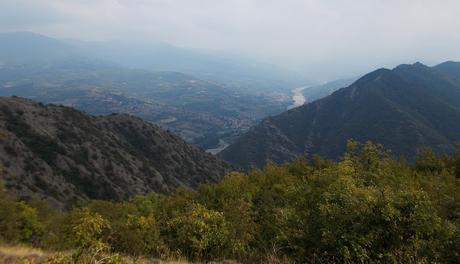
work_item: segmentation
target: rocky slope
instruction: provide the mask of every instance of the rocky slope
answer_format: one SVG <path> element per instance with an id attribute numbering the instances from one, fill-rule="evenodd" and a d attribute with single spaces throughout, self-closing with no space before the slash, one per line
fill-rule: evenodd
<path id="1" fill-rule="evenodd" d="M 141 194 L 153 191 L 167 193 L 179 186 L 194 187 L 201 183 L 216 182 L 231 169 L 227 163 L 190 145 L 175 135 L 143 120 L 124 114 L 115 114 L 107 116 L 90 116 L 68 107 L 42 104 L 26 99 L 14 97 L 1 97 L 0 102 L 0 165 L 2 170 L 0 178 L 12 193 L 26 199 L 33 196 L 44 197 L 57 207 L 63 207 L 85 198 L 123 200 L 137 194 Z"/>
<path id="2" fill-rule="evenodd" d="M 460 140 L 460 63 L 449 62 L 433 67 L 428 67 L 420 63 L 409 65 L 401 65 L 392 70 L 380 69 L 366 75 L 347 87 L 339 90 L 327 97 L 264 120 L 221 153 L 225 159 L 241 167 L 263 166 L 267 160 L 283 162 L 302 155 L 319 154 L 327 158 L 337 159 L 344 150 L 348 139 L 363 141 L 371 140 L 382 144 L 396 155 L 402 155 L 411 160 L 421 147 L 430 147 L 439 152 L 452 152 L 455 148 L 455 142 Z"/>

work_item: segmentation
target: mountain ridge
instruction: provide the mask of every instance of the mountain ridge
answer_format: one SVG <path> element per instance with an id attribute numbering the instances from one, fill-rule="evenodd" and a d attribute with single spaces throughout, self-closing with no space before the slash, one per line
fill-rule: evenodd
<path id="1" fill-rule="evenodd" d="M 264 94 L 268 94 L 276 92 L 287 92 L 293 87 L 310 83 L 302 74 L 294 73 L 283 68 L 248 57 L 222 54 L 217 52 L 205 52 L 197 50 L 177 47 L 170 44 L 153 42 L 149 43 L 132 40 L 128 41 L 96 42 L 74 41 L 58 39 L 30 32 L 10 32 L 4 33 L 0 32 L 0 64 L 4 58 L 8 61 L 19 62 L 37 63 L 64 60 L 70 58 L 88 58 L 113 63 L 127 68 L 157 71 L 175 71 L 195 76 L 199 78 L 227 84 L 241 92 L 251 90 Z"/>
<path id="2" fill-rule="evenodd" d="M 460 140 L 460 82 L 453 76 L 434 67 L 428 67 L 420 63 L 409 65 L 401 65 L 391 70 L 382 68 L 365 75 L 349 86 L 338 90 L 331 95 L 300 107 L 295 108 L 276 116 L 268 118 L 244 135 L 235 143 L 222 152 L 222 157 L 240 167 L 263 166 L 268 159 L 279 163 L 304 155 L 318 154 L 328 158 L 336 159 L 345 149 L 347 139 L 363 141 L 371 140 L 383 145 L 393 151 L 395 155 L 402 155 L 412 159 L 420 147 L 432 147 L 438 152 L 451 152 L 455 150 L 454 141 Z M 274 143 L 273 137 L 284 137 L 289 147 Z M 275 135 L 268 132 L 276 131 Z"/>
<path id="3" fill-rule="evenodd" d="M 125 200 L 136 194 L 144 194 L 153 191 L 163 193 L 172 192 L 177 186 L 195 187 L 202 183 L 215 182 L 232 169 L 227 163 L 190 145 L 175 135 L 139 118 L 124 114 L 115 114 L 107 116 L 90 116 L 68 107 L 52 105 L 46 105 L 22 98 L 8 98 L 0 97 L 0 162 L 2 169 L 1 178 L 9 190 L 17 196 L 27 199 L 38 195 L 58 207 L 64 207 L 88 198 L 95 199 Z"/>

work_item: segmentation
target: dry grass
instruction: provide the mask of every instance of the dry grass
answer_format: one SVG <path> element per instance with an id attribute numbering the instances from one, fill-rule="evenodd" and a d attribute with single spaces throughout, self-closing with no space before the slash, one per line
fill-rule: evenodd
<path id="1" fill-rule="evenodd" d="M 21 245 L 0 245 L 0 264 L 12 264 L 21 263 L 19 264 L 28 263 L 26 264 L 35 263 L 40 263 L 44 261 L 49 257 L 61 255 L 67 255 L 70 253 L 56 252 L 47 252 L 36 248 L 32 248 L 27 246 Z M 171 259 L 167 260 L 149 259 L 142 259 L 135 261 L 127 257 L 126 259 L 128 263 L 151 264 L 201 264 L 199 263 L 194 263 L 190 262 L 185 259 Z M 228 261 L 214 262 L 208 262 L 214 264 L 237 264 L 237 262 L 226 260 Z"/>
<path id="2" fill-rule="evenodd" d="M 10 255 L 19 257 L 23 257 L 27 256 L 32 255 L 44 256 L 45 254 L 42 250 L 28 247 L 26 246 L 16 245 L 18 246 L 0 246 L 0 254 L 5 255 Z"/>
<path id="3" fill-rule="evenodd" d="M 42 250 L 19 245 L 13 246 L 2 245 L 4 246 L 0 246 L 0 263 L 4 264 L 15 263 L 26 263 L 28 262 L 33 263 L 37 263 L 48 255 Z"/>
<path id="4" fill-rule="evenodd" d="M 161 261 L 157 263 L 166 264 L 189 264 L 191 263 L 185 260 L 172 260 L 170 261 Z M 150 262 L 145 262 L 148 263 Z"/>
<path id="5" fill-rule="evenodd" d="M 191 263 L 185 260 L 172 260 L 170 261 L 163 261 L 159 263 L 166 264 L 189 264 Z"/>
<path id="6" fill-rule="evenodd" d="M 69 253 L 57 252 L 46 252 L 40 249 L 34 248 L 29 247 L 24 245 L 0 245 L 0 264 L 22 264 L 41 263 L 51 256 L 64 256 Z M 192 264 L 184 259 L 174 260 L 169 260 L 165 261 L 152 259 L 142 259 L 135 262 L 128 258 L 126 259 L 128 263 L 151 264 Z"/>

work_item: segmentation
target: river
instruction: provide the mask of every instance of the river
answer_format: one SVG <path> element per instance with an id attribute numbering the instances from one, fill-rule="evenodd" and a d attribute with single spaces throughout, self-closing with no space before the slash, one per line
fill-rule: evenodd
<path id="1" fill-rule="evenodd" d="M 212 149 L 208 149 L 205 151 L 214 155 L 218 154 L 220 152 L 226 148 L 226 147 L 230 145 L 224 141 L 225 140 L 219 139 L 219 144 L 216 148 Z"/>
<path id="2" fill-rule="evenodd" d="M 292 90 L 293 95 L 292 97 L 293 103 L 287 107 L 288 110 L 302 105 L 307 101 L 302 93 L 302 91 L 308 86 L 303 86 L 305 87 L 299 87 Z M 212 149 L 207 149 L 206 152 L 210 153 L 214 155 L 215 155 L 225 149 L 229 144 L 223 140 L 219 138 L 219 144 L 216 148 Z"/>
<path id="3" fill-rule="evenodd" d="M 308 88 L 305 86 L 303 87 L 299 87 L 292 90 L 293 94 L 292 101 L 293 99 L 293 103 L 287 107 L 288 110 L 302 105 L 307 101 L 302 93 L 302 91 L 306 88 Z"/>

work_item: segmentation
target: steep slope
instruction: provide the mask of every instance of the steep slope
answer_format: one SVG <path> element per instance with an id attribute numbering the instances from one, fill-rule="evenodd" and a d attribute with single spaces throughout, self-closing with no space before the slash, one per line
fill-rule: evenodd
<path id="1" fill-rule="evenodd" d="M 333 81 L 328 82 L 320 85 L 312 86 L 306 88 L 302 90 L 302 93 L 305 98 L 307 104 L 308 103 L 320 99 L 327 96 L 331 94 L 338 89 L 346 87 L 350 85 L 358 79 L 356 78 L 349 78 L 345 79 L 341 79 Z"/>
<path id="2" fill-rule="evenodd" d="M 397 155 L 403 155 L 409 159 L 413 158 L 420 147 L 430 147 L 439 152 L 453 152 L 455 142 L 460 140 L 460 80 L 452 76 L 452 70 L 447 71 L 439 67 L 431 68 L 419 63 L 411 65 L 401 65 L 392 70 L 380 69 L 364 76 L 348 87 L 339 90 L 325 98 L 266 119 L 243 136 L 234 144 L 228 147 L 221 155 L 227 160 L 242 167 L 263 166 L 267 160 L 282 162 L 302 155 L 319 154 L 328 158 L 337 158 L 344 150 L 348 139 L 363 141 L 372 140 L 382 144 Z"/>
<path id="3" fill-rule="evenodd" d="M 460 63 L 452 61 L 448 61 L 443 63 L 442 63 L 434 67 L 433 68 L 443 73 L 455 78 L 460 79 Z"/>
<path id="4" fill-rule="evenodd" d="M 231 168 L 227 163 L 188 144 L 176 136 L 152 124 L 147 123 L 138 118 L 122 114 L 99 117 L 90 116 L 68 107 L 40 104 L 23 98 L 0 98 L 0 164 L 2 169 L 1 178 L 12 193 L 25 198 L 35 195 L 46 198 L 57 206 L 68 205 L 85 198 L 123 200 L 137 194 L 152 192 L 169 192 L 179 186 L 194 187 L 201 183 L 218 181 Z"/>

